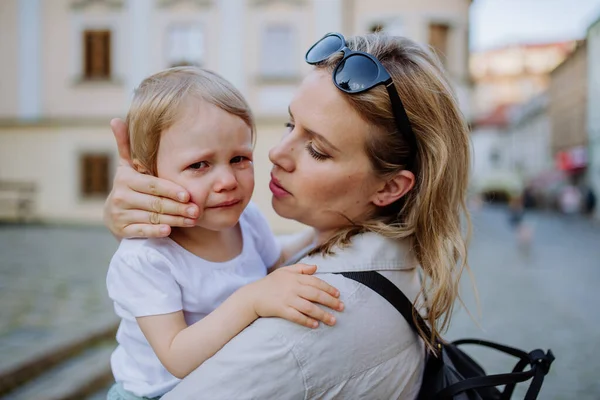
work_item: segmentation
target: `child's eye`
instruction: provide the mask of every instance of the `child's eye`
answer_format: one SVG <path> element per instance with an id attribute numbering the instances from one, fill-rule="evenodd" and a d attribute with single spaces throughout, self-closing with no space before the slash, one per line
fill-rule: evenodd
<path id="1" fill-rule="evenodd" d="M 191 164 L 188 168 L 190 169 L 197 170 L 204 168 L 205 168 L 209 165 L 204 161 L 199 162 Z"/>
<path id="2" fill-rule="evenodd" d="M 233 163 L 239 163 L 245 161 L 247 158 L 243 156 L 237 156 L 233 158 L 232 158 L 230 162 Z"/>

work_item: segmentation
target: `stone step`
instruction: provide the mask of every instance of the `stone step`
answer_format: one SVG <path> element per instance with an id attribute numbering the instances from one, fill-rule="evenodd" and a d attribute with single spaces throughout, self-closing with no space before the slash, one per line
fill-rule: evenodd
<path id="1" fill-rule="evenodd" d="M 20 351 L 18 355 L 0 363 L 0 396 L 4 395 L 34 379 L 49 370 L 98 343 L 108 340 L 114 341 L 117 326 L 117 322 L 113 317 L 106 319 L 100 319 L 83 327 L 73 327 L 60 336 L 50 340 L 34 343 Z"/>
<path id="2" fill-rule="evenodd" d="M 14 390 L 1 399 L 6 400 L 80 400 L 92 395 L 107 387 L 113 379 L 110 367 L 110 356 L 116 345 L 114 341 L 106 341 L 89 348 L 49 370 L 26 384 Z"/>

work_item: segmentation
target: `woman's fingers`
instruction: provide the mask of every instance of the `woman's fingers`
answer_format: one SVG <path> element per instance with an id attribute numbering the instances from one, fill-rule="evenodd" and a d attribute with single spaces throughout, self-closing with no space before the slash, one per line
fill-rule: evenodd
<path id="1" fill-rule="evenodd" d="M 155 196 L 164 197 L 183 203 L 186 203 L 190 200 L 188 192 L 181 186 L 171 181 L 150 175 L 138 173 L 134 171 L 134 173 L 119 177 L 128 187 L 137 192 Z"/>
<path id="2" fill-rule="evenodd" d="M 181 222 L 176 224 L 176 226 L 188 226 L 183 223 L 184 218 L 194 219 L 198 217 L 198 207 L 194 204 L 189 203 L 187 204 L 180 203 L 167 198 L 159 197 L 136 192 L 129 192 L 127 198 L 120 199 L 116 197 L 115 201 L 124 209 L 129 210 L 142 210 L 146 212 L 151 212 L 159 214 L 164 214 L 172 216 L 177 216 Z M 131 214 L 132 221 L 127 222 L 143 222 L 143 220 L 136 220 Z"/>
<path id="3" fill-rule="evenodd" d="M 306 316 L 314 320 L 321 321 L 326 324 L 330 326 L 334 325 L 336 321 L 335 317 L 331 314 L 325 311 L 313 303 L 300 297 L 296 297 L 290 305 L 297 310 Z"/>
<path id="4" fill-rule="evenodd" d="M 196 220 L 183 217 L 140 210 L 127 210 L 118 217 L 118 225 L 122 226 L 123 228 L 129 225 L 138 224 L 163 225 L 168 225 L 174 227 L 190 227 L 195 226 Z"/>
<path id="5" fill-rule="evenodd" d="M 311 302 L 318 303 L 337 311 L 342 311 L 344 307 L 343 303 L 338 298 L 331 295 L 323 291 L 312 286 L 304 285 L 297 290 L 297 295 Z"/>
<path id="6" fill-rule="evenodd" d="M 115 138 L 117 144 L 119 157 L 119 163 L 122 165 L 126 164 L 128 165 L 132 165 L 132 162 L 130 154 L 130 146 L 129 139 L 127 131 L 127 126 L 123 120 L 119 118 L 115 118 L 110 121 L 110 126 Z"/>
<path id="7" fill-rule="evenodd" d="M 156 238 L 167 237 L 171 233 L 171 229 L 169 225 L 162 225 L 140 224 L 132 224 L 124 227 L 121 232 L 123 237 L 132 238 Z"/>

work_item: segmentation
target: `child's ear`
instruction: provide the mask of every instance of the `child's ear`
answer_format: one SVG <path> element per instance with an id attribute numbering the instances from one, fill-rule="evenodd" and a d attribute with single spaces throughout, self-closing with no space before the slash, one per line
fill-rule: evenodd
<path id="1" fill-rule="evenodd" d="M 133 162 L 133 166 L 136 171 L 143 174 L 149 174 L 149 172 L 138 159 L 134 159 Z"/>

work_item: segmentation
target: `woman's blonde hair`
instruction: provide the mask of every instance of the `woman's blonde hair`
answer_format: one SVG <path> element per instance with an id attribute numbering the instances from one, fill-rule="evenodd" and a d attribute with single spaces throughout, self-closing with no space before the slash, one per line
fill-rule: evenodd
<path id="1" fill-rule="evenodd" d="M 233 115 L 240 117 L 251 129 L 252 142 L 255 143 L 255 125 L 253 116 L 247 102 L 239 91 L 228 81 L 216 73 L 196 67 L 175 67 L 157 73 L 143 80 L 135 91 L 131 106 L 126 120 L 128 126 L 131 152 L 131 158 L 139 163 L 146 173 L 157 175 L 156 165 L 161 133 L 172 126 L 180 116 L 182 105 L 191 98 L 206 101 Z"/>
<path id="2" fill-rule="evenodd" d="M 407 154 L 412 151 L 406 138 L 407 132 L 399 132 L 395 122 L 388 93 L 383 85 L 359 94 L 349 94 L 345 97 L 363 119 L 369 122 L 372 128 L 366 142 L 366 151 L 376 175 L 385 179 L 393 176 L 402 170 L 409 169 L 416 175 L 415 187 L 394 204 L 381 209 L 369 221 L 355 224 L 339 232 L 318 250 L 326 253 L 336 246 L 347 244 L 353 235 L 367 231 L 375 231 L 393 239 L 411 238 L 415 255 L 424 273 L 424 280 L 418 308 L 427 305 L 427 319 L 431 326 L 433 337 L 422 337 L 431 348 L 442 331 L 448 326 L 455 301 L 459 296 L 459 281 L 463 270 L 467 267 L 467 239 L 470 234 L 470 223 L 466 202 L 470 162 L 470 142 L 467 124 L 459 108 L 456 97 L 439 60 L 430 52 L 409 39 L 378 34 L 349 38 L 347 45 L 352 50 L 367 52 L 378 58 L 390 74 L 405 108 L 417 141 L 416 156 L 412 166 L 406 166 Z M 340 52 L 317 66 L 332 73 L 342 56 Z M 462 221 L 466 223 L 467 231 L 463 236 Z"/>

